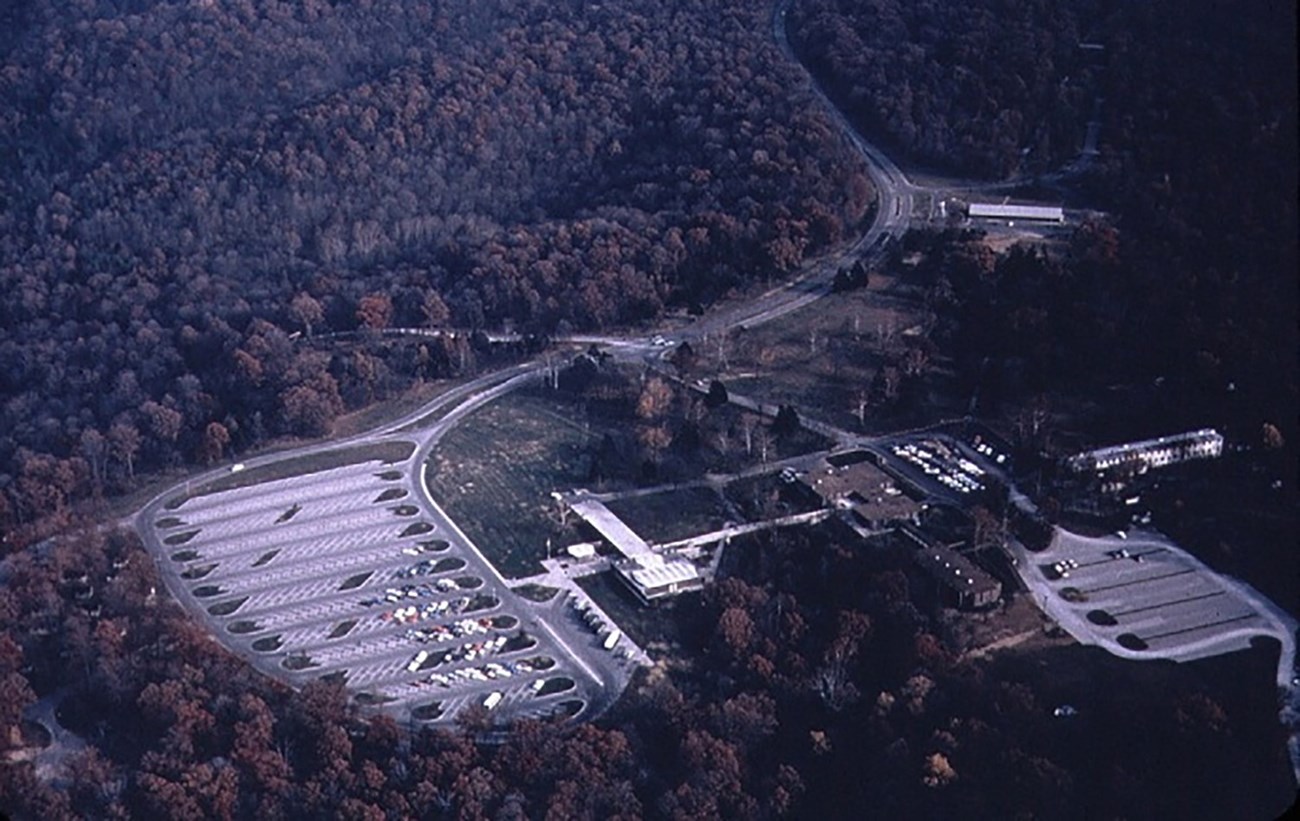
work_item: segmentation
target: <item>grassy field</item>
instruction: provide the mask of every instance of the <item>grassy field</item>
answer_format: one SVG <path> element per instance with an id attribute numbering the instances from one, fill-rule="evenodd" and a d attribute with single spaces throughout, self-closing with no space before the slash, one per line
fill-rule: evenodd
<path id="1" fill-rule="evenodd" d="M 333 427 L 333 436 L 338 437 L 352 436 L 395 421 L 425 405 L 439 395 L 457 386 L 459 380 L 435 380 L 419 382 L 385 400 L 348 413 L 335 420 Z"/>
<path id="2" fill-rule="evenodd" d="M 907 332 L 921 321 L 919 306 L 894 294 L 899 289 L 892 279 L 881 278 L 870 289 L 834 294 L 769 323 L 731 332 L 721 345 L 716 337 L 696 347 L 701 359 L 696 368 L 700 375 L 722 379 L 729 389 L 764 402 L 792 404 L 807 411 L 815 417 L 848 430 L 873 432 L 893 427 L 898 420 L 874 419 L 869 409 L 864 428 L 855 416 L 858 399 L 885 361 L 887 347 L 899 345 Z"/>
<path id="3" fill-rule="evenodd" d="M 606 506 L 642 537 L 652 543 L 669 542 L 719 529 L 730 518 L 722 501 L 714 491 L 707 487 L 691 487 L 644 495 L 640 495 L 606 502 Z"/>
<path id="4" fill-rule="evenodd" d="M 605 433 L 593 424 L 588 430 L 576 418 L 576 407 L 539 391 L 519 391 L 505 396 L 468 417 L 447 434 L 435 450 L 426 469 L 431 493 L 504 576 L 517 578 L 541 572 L 540 559 L 545 557 L 548 538 L 556 551 L 582 538 L 572 526 L 561 526 L 551 492 L 586 485 L 590 467 L 590 443 Z"/>
<path id="5" fill-rule="evenodd" d="M 815 499 L 790 492 L 788 488 L 775 473 L 741 478 L 728 483 L 724 490 L 726 496 L 744 516 L 754 521 L 817 510 L 820 506 Z"/>

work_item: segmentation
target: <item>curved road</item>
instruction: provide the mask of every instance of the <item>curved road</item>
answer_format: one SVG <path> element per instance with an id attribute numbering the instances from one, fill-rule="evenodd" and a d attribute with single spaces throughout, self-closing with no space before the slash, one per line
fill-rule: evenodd
<path id="1" fill-rule="evenodd" d="M 838 129 L 863 158 L 877 195 L 873 219 L 860 238 L 834 253 L 805 264 L 798 277 L 743 304 L 721 308 L 685 326 L 665 330 L 654 336 L 577 335 L 561 340 L 569 343 L 605 345 L 617 359 L 636 361 L 661 356 L 674 342 L 694 341 L 738 327 L 758 325 L 788 314 L 829 294 L 835 274 L 847 263 L 884 254 L 885 238 L 898 236 L 910 226 L 914 196 L 929 189 L 914 184 L 892 160 L 857 132 L 795 55 L 788 38 L 784 19 L 792 0 L 778 0 L 772 11 L 773 38 L 787 59 L 805 75 L 808 85 Z M 550 360 L 533 360 L 474 378 L 446 391 L 418 409 L 366 433 L 246 460 L 249 468 L 351 445 L 398 439 L 417 442 L 418 452 L 405 464 L 422 473 L 429 453 L 452 427 L 472 411 L 510 391 L 541 378 L 551 366 Z M 199 475 L 154 497 L 133 519 L 134 526 L 155 556 L 165 556 L 165 549 L 153 526 L 165 501 L 179 492 L 230 473 L 228 466 Z M 1283 640 L 1284 652 L 1278 675 L 1288 707 L 1285 718 L 1294 719 L 1291 663 L 1295 644 L 1289 635 Z M 424 513 L 463 536 L 429 493 L 421 477 L 416 483 Z M 158 562 L 177 600 L 189 600 L 188 592 L 165 561 Z M 607 670 L 587 671 L 604 686 L 616 677 Z M 491 564 L 479 553 L 483 565 L 496 573 Z M 473 552 L 478 552 L 467 537 L 462 540 Z M 504 586 L 506 582 L 497 574 L 495 580 Z M 1292 737 L 1293 753 L 1298 742 Z"/>
<path id="2" fill-rule="evenodd" d="M 572 344 L 602 344 L 620 361 L 649 361 L 662 356 L 674 343 L 700 339 L 742 325 L 752 326 L 779 318 L 828 294 L 837 271 L 846 264 L 881 253 L 887 237 L 896 236 L 907 228 L 911 212 L 911 185 L 891 161 L 857 134 L 808 74 L 808 83 L 838 128 L 863 157 L 875 188 L 877 202 L 872 221 L 860 238 L 828 256 L 806 263 L 797 278 L 742 304 L 727 306 L 684 326 L 664 330 L 661 335 L 628 336 L 582 335 L 561 340 Z M 403 463 L 423 516 L 478 559 L 477 564 L 488 572 L 487 584 L 508 596 L 508 583 L 437 504 L 423 479 L 424 464 L 432 448 L 467 414 L 508 392 L 544 377 L 554 357 L 545 357 L 479 376 L 450 389 L 407 415 L 359 435 L 246 459 L 244 470 L 351 446 L 403 439 L 417 444 L 415 455 Z M 175 563 L 166 561 L 168 552 L 157 524 L 169 499 L 231 473 L 229 465 L 196 476 L 156 496 L 133 517 L 132 523 L 157 561 L 166 586 L 216 637 L 226 638 L 225 631 L 194 596 Z M 590 682 L 587 714 L 600 712 L 624 688 L 628 671 L 610 654 L 585 655 L 573 650 L 560 633 L 565 633 L 571 641 L 583 642 L 583 635 L 567 632 L 561 616 L 544 610 L 525 618 L 565 649 Z M 784 29 L 784 3 L 773 10 L 773 35 L 785 55 L 802 69 L 789 46 Z M 284 676 L 266 665 L 269 660 L 255 657 L 248 661 L 283 680 Z"/>

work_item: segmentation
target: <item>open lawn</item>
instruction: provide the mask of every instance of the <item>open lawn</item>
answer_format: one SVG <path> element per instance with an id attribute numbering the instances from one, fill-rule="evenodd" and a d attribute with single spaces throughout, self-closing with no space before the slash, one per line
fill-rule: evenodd
<path id="1" fill-rule="evenodd" d="M 724 490 L 726 496 L 747 519 L 755 521 L 808 512 L 817 509 L 821 506 L 814 496 L 795 493 L 791 487 L 782 482 L 776 472 L 756 476 L 742 477 L 727 484 Z"/>
<path id="2" fill-rule="evenodd" d="M 453 388 L 459 383 L 455 380 L 435 380 L 419 382 L 383 401 L 370 404 L 335 419 L 332 436 L 341 437 L 356 435 L 397 420 L 430 402 L 439 395 Z"/>
<path id="3" fill-rule="evenodd" d="M 629 497 L 606 502 L 606 506 L 643 538 L 652 544 L 670 542 L 719 529 L 731 518 L 718 494 L 710 488 L 697 486 Z"/>
<path id="4" fill-rule="evenodd" d="M 519 391 L 505 396 L 469 416 L 442 439 L 426 467 L 429 487 L 434 497 L 505 577 L 518 578 L 541 572 L 548 538 L 556 551 L 582 538 L 572 526 L 561 526 L 551 493 L 587 484 L 590 470 L 590 444 L 605 432 L 576 420 L 578 407 L 565 402 L 559 395 L 533 391 Z"/>
<path id="5" fill-rule="evenodd" d="M 922 322 L 922 307 L 900 293 L 905 290 L 891 278 L 877 277 L 870 288 L 838 293 L 758 327 L 732 330 L 725 339 L 715 337 L 699 344 L 693 376 L 721 379 L 730 390 L 766 403 L 792 404 L 816 418 L 851 431 L 880 432 L 906 423 L 897 407 L 885 413 L 869 404 L 863 425 L 856 416 L 860 399 L 892 351 L 900 351 Z M 931 365 L 926 394 L 942 394 L 945 389 L 943 371 Z"/>

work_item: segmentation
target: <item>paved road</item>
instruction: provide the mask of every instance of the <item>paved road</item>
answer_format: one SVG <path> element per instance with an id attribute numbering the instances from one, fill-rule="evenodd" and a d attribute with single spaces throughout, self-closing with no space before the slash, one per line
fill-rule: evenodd
<path id="1" fill-rule="evenodd" d="M 198 476 L 150 501 L 132 521 L 158 562 L 167 586 L 218 638 L 263 671 L 296 685 L 331 671 L 346 673 L 355 687 L 410 711 L 432 699 L 442 701 L 444 720 L 491 691 L 504 693 L 498 709 L 508 715 L 530 715 L 553 708 L 553 703 L 539 704 L 523 683 L 543 677 L 570 676 L 585 716 L 598 714 L 616 698 L 630 678 L 630 659 L 646 659 L 624 636 L 614 654 L 603 649 L 601 637 L 580 618 L 566 595 L 541 605 L 521 599 L 430 494 L 423 475 L 425 461 L 442 437 L 467 415 L 504 394 L 541 378 L 549 367 L 546 361 L 531 361 L 469 379 L 402 418 L 357 436 L 247 460 L 244 470 L 355 446 L 400 441 L 414 443 L 415 453 L 399 465 L 400 480 L 385 479 L 389 466 L 369 463 L 298 476 L 186 501 L 169 511 L 166 504 L 231 472 L 225 467 Z M 792 281 L 743 304 L 730 306 L 656 336 L 574 335 L 564 342 L 600 345 L 623 361 L 656 361 L 673 345 L 773 320 L 827 295 L 837 270 L 860 259 L 874 259 L 911 224 L 915 197 L 927 190 L 912 183 L 893 161 L 856 133 L 809 74 L 808 82 L 833 121 L 865 160 L 877 197 L 872 222 L 857 241 L 826 257 L 809 262 Z M 493 602 L 475 616 L 511 615 L 535 645 L 510 657 L 541 656 L 555 666 L 502 680 L 465 679 L 430 695 L 426 669 L 407 669 L 421 648 L 442 653 L 466 643 L 463 638 L 413 644 L 392 613 L 400 606 L 437 607 L 481 593 Z M 400 577 L 432 538 L 465 568 L 414 579 Z M 409 601 L 363 604 L 407 584 L 430 583 L 445 575 L 477 585 L 475 589 L 418 593 Z M 773 36 L 787 58 L 802 68 L 789 46 L 784 19 L 788 0 L 781 0 L 773 9 Z M 183 545 L 166 543 L 181 530 L 163 525 L 170 516 L 199 532 Z M 464 659 L 436 669 L 478 670 L 486 659 Z M 449 624 L 460 616 L 444 613 L 419 622 Z M 399 499 L 384 499 L 382 492 L 394 486 L 407 492 Z M 295 658 L 313 666 L 301 671 L 284 666 Z M 301 506 L 289 520 L 279 521 L 287 506 Z M 417 522 L 429 532 L 410 533 L 405 526 Z M 437 333 L 396 329 L 393 333 Z M 551 703 L 571 697 L 557 693 Z"/>
<path id="2" fill-rule="evenodd" d="M 1295 779 L 1300 783 L 1300 687 L 1296 687 L 1296 619 L 1245 582 L 1216 572 L 1156 532 L 1131 531 L 1127 536 L 1087 537 L 1058 528 L 1049 549 L 1036 554 L 1013 542 L 1019 575 L 1043 610 L 1081 643 L 1096 645 L 1119 657 L 1137 660 L 1164 659 L 1190 661 L 1248 648 L 1256 637 L 1273 638 L 1281 644 L 1276 676 L 1281 722 L 1289 733 L 1288 745 Z M 1052 566 L 1064 559 L 1078 563 L 1065 577 Z"/>

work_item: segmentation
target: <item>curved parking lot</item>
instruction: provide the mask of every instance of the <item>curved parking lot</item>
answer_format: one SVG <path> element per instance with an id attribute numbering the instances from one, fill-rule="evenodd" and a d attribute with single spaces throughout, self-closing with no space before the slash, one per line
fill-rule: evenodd
<path id="1" fill-rule="evenodd" d="M 386 456 L 351 458 L 326 450 L 318 465 L 292 470 L 290 460 L 263 459 L 242 478 L 243 464 L 152 502 L 137 520 L 172 592 L 224 644 L 265 673 L 295 686 L 320 678 L 343 682 L 362 704 L 380 707 L 414 723 L 449 721 L 476 704 L 499 718 L 594 715 L 609 705 L 626 685 L 632 663 L 619 646 L 606 650 L 601 635 L 585 626 L 563 597 L 540 605 L 516 595 L 423 489 L 419 476 L 422 450 L 414 442 L 389 439 Z"/>
<path id="2" fill-rule="evenodd" d="M 1255 638 L 1268 635 L 1289 646 L 1294 627 L 1274 606 L 1241 583 L 1214 572 L 1158 534 L 1138 531 L 1104 537 L 1088 537 L 1059 529 L 1048 549 L 1035 554 L 1020 548 L 1018 558 L 1021 575 L 1047 610 L 1061 625 L 1083 643 L 1101 645 L 1114 654 L 1132 658 L 1167 658 L 1179 661 L 1189 661 L 1249 647 Z"/>

